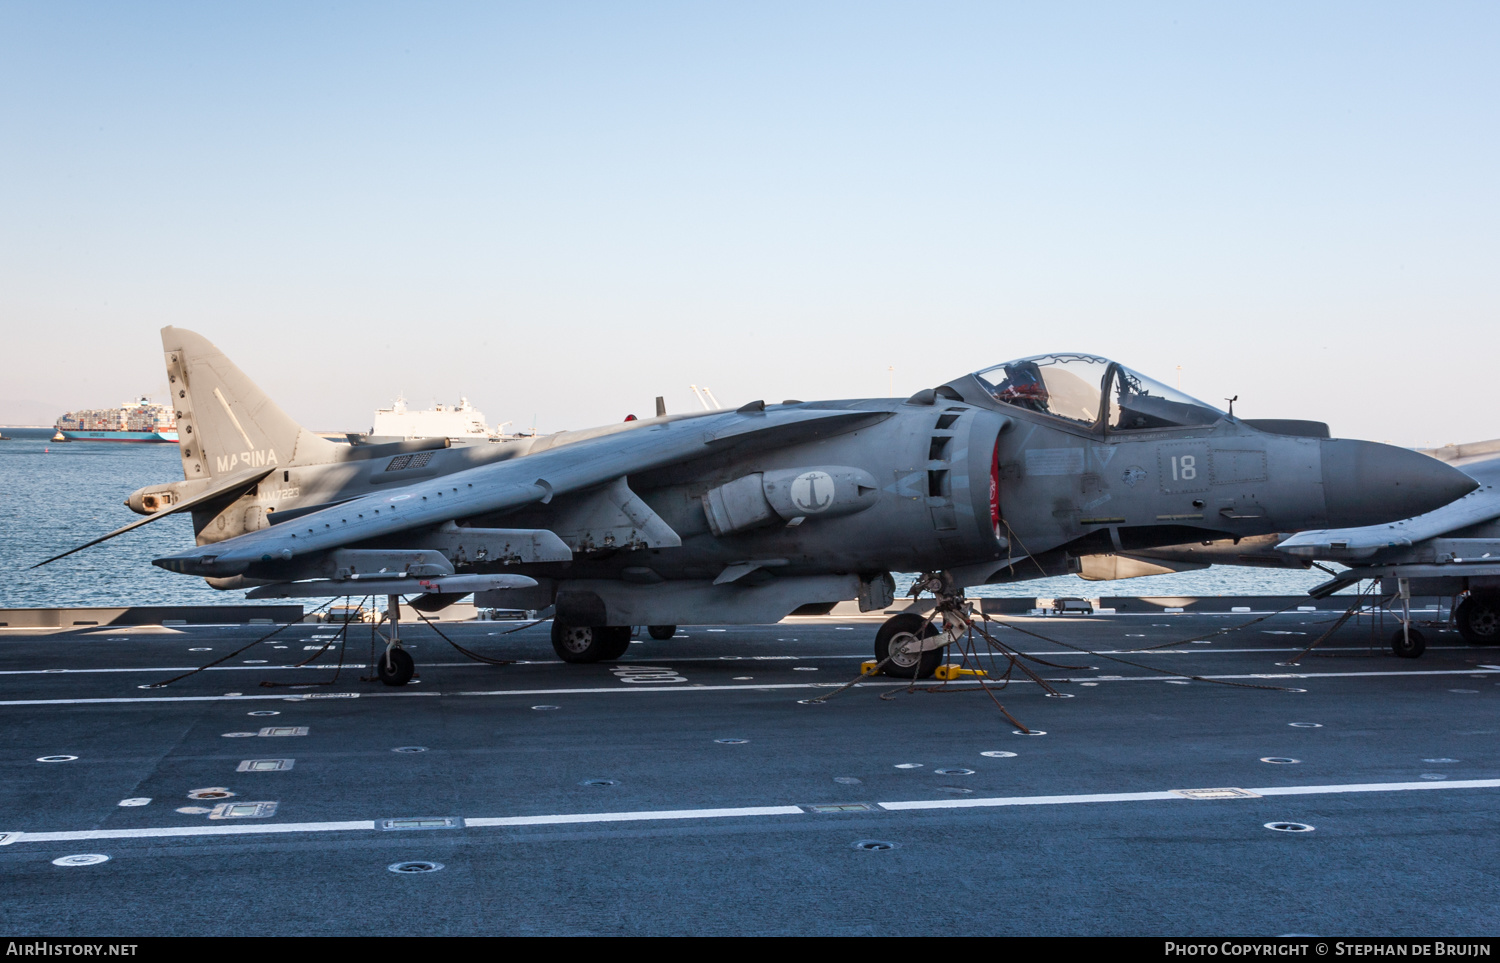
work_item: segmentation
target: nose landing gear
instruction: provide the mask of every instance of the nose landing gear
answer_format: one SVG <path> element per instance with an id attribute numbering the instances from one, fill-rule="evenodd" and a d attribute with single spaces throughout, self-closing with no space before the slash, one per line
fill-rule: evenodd
<path id="1" fill-rule="evenodd" d="M 1426 644 L 1424 636 L 1411 626 L 1409 580 L 1401 577 L 1398 581 L 1398 590 L 1402 605 L 1401 627 L 1392 636 L 1392 651 L 1396 656 L 1406 658 L 1419 658 L 1425 650 Z"/>
<path id="2" fill-rule="evenodd" d="M 909 679 L 929 679 L 943 662 L 943 649 L 963 636 L 970 628 L 967 604 L 961 592 L 953 586 L 951 577 L 942 572 L 921 577 L 912 587 L 913 598 L 923 591 L 931 592 L 937 600 L 936 609 L 930 618 L 912 613 L 902 613 L 887 620 L 878 630 L 875 641 L 875 657 L 882 673 L 891 677 Z"/>

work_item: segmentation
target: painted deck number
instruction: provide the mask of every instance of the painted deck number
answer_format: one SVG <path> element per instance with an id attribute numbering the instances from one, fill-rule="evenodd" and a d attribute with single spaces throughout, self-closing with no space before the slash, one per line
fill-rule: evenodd
<path id="1" fill-rule="evenodd" d="M 258 735 L 264 737 L 289 736 L 305 736 L 309 734 L 309 727 L 265 727 L 259 730 Z"/>
<path id="2" fill-rule="evenodd" d="M 679 675 L 675 669 L 664 667 L 640 666 L 619 666 L 611 668 L 611 672 L 621 681 L 626 683 L 643 684 L 669 683 L 686 682 L 686 677 Z"/>

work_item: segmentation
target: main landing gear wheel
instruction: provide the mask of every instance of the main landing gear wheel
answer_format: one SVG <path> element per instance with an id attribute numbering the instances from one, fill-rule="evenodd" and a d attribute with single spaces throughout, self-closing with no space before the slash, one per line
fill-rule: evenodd
<path id="1" fill-rule="evenodd" d="M 376 662 L 376 673 L 381 682 L 389 686 L 403 686 L 410 681 L 414 673 L 414 661 L 410 655 L 401 648 L 392 648 L 378 656 Z"/>
<path id="2" fill-rule="evenodd" d="M 1454 618 L 1460 635 L 1466 642 L 1476 645 L 1500 645 L 1500 597 L 1492 595 L 1470 595 L 1461 601 L 1454 613 Z"/>
<path id="3" fill-rule="evenodd" d="M 631 631 L 629 626 L 571 626 L 553 619 L 551 638 L 554 650 L 563 661 L 571 663 L 588 663 L 617 659 L 628 650 Z"/>
<path id="4" fill-rule="evenodd" d="M 1425 650 L 1426 645 L 1424 636 L 1418 631 L 1414 629 L 1397 629 L 1392 638 L 1392 651 L 1396 656 L 1406 658 L 1416 658 L 1421 656 Z"/>
<path id="5" fill-rule="evenodd" d="M 615 660 L 625 655 L 631 642 L 632 630 L 630 626 L 595 627 L 595 633 L 603 633 L 604 649 L 603 660 Z"/>
<path id="6" fill-rule="evenodd" d="M 887 620 L 877 632 L 874 649 L 877 663 L 883 663 L 882 673 L 895 678 L 914 679 L 930 678 L 943 660 L 943 649 L 919 650 L 920 641 L 940 634 L 938 627 L 921 616 L 904 612 Z"/>
<path id="7" fill-rule="evenodd" d="M 666 640 L 671 638 L 675 635 L 677 627 L 674 625 L 654 625 L 648 627 L 649 634 L 653 639 L 660 640 Z"/>

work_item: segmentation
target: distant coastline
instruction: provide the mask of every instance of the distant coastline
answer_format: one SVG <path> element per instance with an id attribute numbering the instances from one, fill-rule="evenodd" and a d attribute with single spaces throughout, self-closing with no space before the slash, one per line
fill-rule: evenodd
<path id="1" fill-rule="evenodd" d="M 0 426 L 0 433 L 10 438 L 23 439 L 50 439 L 55 433 L 57 429 L 53 426 L 6 426 Z"/>

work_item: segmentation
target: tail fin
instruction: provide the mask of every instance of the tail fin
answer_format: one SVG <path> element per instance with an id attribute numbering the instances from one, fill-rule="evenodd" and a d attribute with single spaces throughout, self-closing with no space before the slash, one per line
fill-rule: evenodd
<path id="1" fill-rule="evenodd" d="M 230 476 L 254 468 L 329 463 L 337 458 L 336 445 L 297 424 L 214 345 L 193 331 L 169 326 L 161 330 L 169 381 L 177 417 L 180 453 L 185 477 L 189 480 Z"/>

